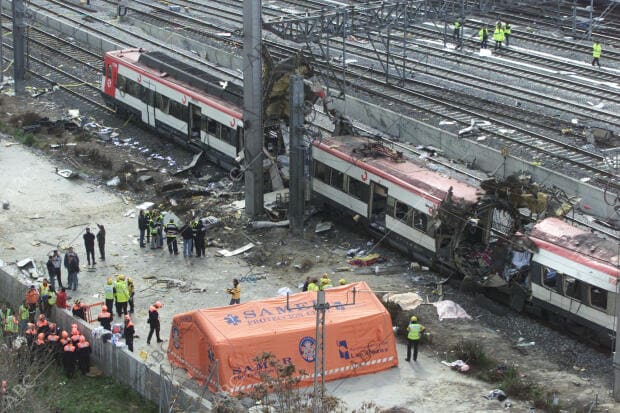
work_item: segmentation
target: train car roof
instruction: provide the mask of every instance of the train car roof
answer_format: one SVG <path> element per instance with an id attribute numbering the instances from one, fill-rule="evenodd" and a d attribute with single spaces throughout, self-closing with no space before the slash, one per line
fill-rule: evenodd
<path id="1" fill-rule="evenodd" d="M 425 195 L 438 203 L 444 200 L 452 187 L 454 201 L 462 200 L 468 203 L 476 203 L 479 197 L 479 189 L 467 183 L 434 171 L 430 169 L 423 163 L 407 158 L 403 161 L 398 162 L 386 156 L 370 157 L 364 157 L 354 151 L 369 143 L 369 138 L 348 136 L 336 138 L 332 137 L 313 142 L 316 146 L 342 159 L 409 190 Z"/>
<path id="2" fill-rule="evenodd" d="M 587 230 L 557 218 L 546 218 L 535 225 L 530 233 L 530 237 L 538 247 L 554 253 L 616 277 L 620 277 L 620 255 L 620 246 L 614 241 L 609 240 Z"/>
<path id="3" fill-rule="evenodd" d="M 243 98 L 242 91 L 240 96 L 236 86 L 229 82 L 224 90 L 220 85 L 217 78 L 202 69 L 188 65 L 163 53 L 155 51 L 151 52 L 141 49 L 125 49 L 105 52 L 110 56 L 126 63 L 157 79 L 171 83 L 179 88 L 186 89 L 205 100 L 205 98 L 219 106 L 224 111 L 232 115 L 240 117 L 242 113 L 241 107 Z"/>

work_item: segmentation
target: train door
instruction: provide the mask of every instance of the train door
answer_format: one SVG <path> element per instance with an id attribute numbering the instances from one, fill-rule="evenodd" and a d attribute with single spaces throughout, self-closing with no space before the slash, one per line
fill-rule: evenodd
<path id="1" fill-rule="evenodd" d="M 201 141 L 201 109 L 199 106 L 189 103 L 188 105 L 189 109 L 188 129 L 188 137 L 190 141 L 193 140 Z"/>
<path id="2" fill-rule="evenodd" d="M 115 85 L 117 76 L 118 68 L 118 64 L 113 62 L 109 63 L 106 63 L 105 72 L 105 80 L 104 91 L 107 96 L 115 97 L 115 91 L 116 87 Z"/>
<path id="3" fill-rule="evenodd" d="M 386 213 L 388 192 L 388 188 L 373 181 L 371 181 L 371 191 L 369 203 L 369 213 L 370 223 L 385 228 L 386 222 Z"/>

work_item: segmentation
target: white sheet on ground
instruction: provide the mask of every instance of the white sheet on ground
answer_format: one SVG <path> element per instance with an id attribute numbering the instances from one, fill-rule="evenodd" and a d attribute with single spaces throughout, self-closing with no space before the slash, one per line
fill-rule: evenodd
<path id="1" fill-rule="evenodd" d="M 445 300 L 432 303 L 437 309 L 438 316 L 440 321 L 444 319 L 471 319 L 472 317 L 468 315 L 462 307 L 456 303 L 450 300 Z"/>
<path id="2" fill-rule="evenodd" d="M 386 301 L 390 301 L 400 305 L 403 310 L 412 310 L 416 308 L 425 301 L 421 298 L 418 294 L 409 292 L 411 293 L 403 293 L 399 294 L 393 293 L 388 293 L 384 295 L 383 300 Z"/>

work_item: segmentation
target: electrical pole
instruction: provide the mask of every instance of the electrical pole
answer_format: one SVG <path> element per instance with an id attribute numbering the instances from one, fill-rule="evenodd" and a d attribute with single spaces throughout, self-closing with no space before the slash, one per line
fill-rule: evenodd
<path id="1" fill-rule="evenodd" d="M 323 408 L 322 404 L 324 399 L 325 393 L 325 321 L 326 311 L 330 309 L 330 305 L 325 299 L 325 291 L 320 289 L 317 293 L 317 297 L 313 306 L 294 306 L 298 310 L 312 308 L 316 311 L 315 345 L 314 371 L 313 388 L 313 398 L 312 409 L 313 413 L 323 413 Z M 353 297 L 353 303 L 338 304 L 339 307 L 351 306 L 356 304 L 356 295 L 357 291 L 355 287 L 352 289 Z M 289 303 L 289 294 L 287 294 L 287 310 L 291 310 Z M 319 375 L 321 383 L 319 387 Z"/>
<path id="2" fill-rule="evenodd" d="M 244 101 L 245 175 L 245 202 L 246 214 L 253 218 L 261 214 L 263 210 L 263 143 L 264 133 L 263 128 L 262 85 L 262 21 L 261 17 L 262 5 L 262 0 L 244 0 L 243 9 L 244 46 L 243 47 Z"/>
<path id="3" fill-rule="evenodd" d="M 615 304 L 615 315 L 616 319 L 615 334 L 615 351 L 613 355 L 614 380 L 613 393 L 614 398 L 616 401 L 620 401 L 620 341 L 619 337 L 620 333 L 620 302 L 616 301 Z M 616 287 L 616 298 L 620 289 L 618 285 Z"/>
<path id="4" fill-rule="evenodd" d="M 304 226 L 305 190 L 305 178 L 304 174 L 305 166 L 305 156 L 303 136 L 304 136 L 304 88 L 303 77 L 299 75 L 291 76 L 290 85 L 289 122 L 290 146 L 290 174 L 289 197 L 289 216 L 290 228 L 293 234 L 298 235 L 302 235 Z"/>
<path id="5" fill-rule="evenodd" d="M 14 90 L 16 96 L 22 96 L 25 92 L 25 77 L 24 52 L 25 24 L 24 17 L 25 13 L 23 0 L 13 0 L 12 3 L 13 27 L 14 69 Z"/>
<path id="6" fill-rule="evenodd" d="M 588 40 L 591 40 L 593 23 L 593 0 L 590 1 L 589 12 L 589 19 L 588 36 Z"/>

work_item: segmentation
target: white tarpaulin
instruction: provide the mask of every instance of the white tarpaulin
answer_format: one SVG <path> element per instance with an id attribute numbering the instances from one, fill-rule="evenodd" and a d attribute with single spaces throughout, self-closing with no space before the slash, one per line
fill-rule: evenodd
<path id="1" fill-rule="evenodd" d="M 440 321 L 444 319 L 471 319 L 472 317 L 468 315 L 462 307 L 454 302 L 450 300 L 445 300 L 432 303 L 437 309 L 438 316 Z"/>
<path id="2" fill-rule="evenodd" d="M 386 302 L 393 302 L 399 305 L 404 310 L 412 310 L 416 308 L 425 301 L 416 293 L 404 293 L 398 294 L 392 293 L 388 293 L 384 295 L 383 300 Z"/>

